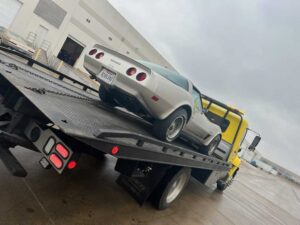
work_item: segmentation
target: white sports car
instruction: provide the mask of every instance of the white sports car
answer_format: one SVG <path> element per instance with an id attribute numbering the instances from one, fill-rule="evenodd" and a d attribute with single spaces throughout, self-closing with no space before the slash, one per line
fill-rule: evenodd
<path id="1" fill-rule="evenodd" d="M 156 137 L 164 141 L 170 142 L 174 140 L 181 134 L 186 138 L 202 148 L 205 154 L 211 155 L 217 147 L 221 140 L 221 128 L 208 120 L 202 107 L 202 103 L 201 94 L 192 82 L 177 73 L 155 64 L 147 62 L 134 60 L 110 49 L 97 44 L 85 55 L 84 64 L 85 69 L 91 74 L 93 78 L 100 82 L 99 96 L 103 102 L 116 106 L 121 106 L 132 112 L 153 123 L 153 132 Z"/>

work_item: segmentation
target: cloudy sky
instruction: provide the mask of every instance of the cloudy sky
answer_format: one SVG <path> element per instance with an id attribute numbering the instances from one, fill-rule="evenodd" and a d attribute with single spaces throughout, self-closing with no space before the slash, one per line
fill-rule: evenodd
<path id="1" fill-rule="evenodd" d="M 200 0 L 108 0 L 176 69 L 193 80 L 204 93 L 225 102 L 244 110 L 250 122 L 250 126 L 261 133 L 263 140 L 258 149 L 263 155 L 300 175 L 300 78 L 299 74 L 300 68 L 300 0 L 292 0 Z"/>

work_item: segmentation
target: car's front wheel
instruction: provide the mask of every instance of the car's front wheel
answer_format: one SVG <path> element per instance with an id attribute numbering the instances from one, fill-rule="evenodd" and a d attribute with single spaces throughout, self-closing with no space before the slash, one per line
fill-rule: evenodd
<path id="1" fill-rule="evenodd" d="M 154 122 L 153 132 L 155 136 L 159 139 L 164 141 L 171 142 L 175 140 L 180 134 L 182 130 L 185 126 L 187 122 L 188 117 L 187 112 L 184 108 L 179 108 L 165 119 L 163 120 L 158 120 Z"/>
<path id="2" fill-rule="evenodd" d="M 206 155 L 210 156 L 214 153 L 221 141 L 221 136 L 219 135 L 217 135 L 209 144 L 208 146 L 205 146 L 203 151 L 205 152 L 202 152 Z"/>
<path id="3" fill-rule="evenodd" d="M 99 90 L 99 96 L 101 100 L 105 103 L 106 103 L 112 106 L 115 106 L 116 104 L 113 98 L 113 97 L 106 88 L 102 85 L 100 85 Z"/>

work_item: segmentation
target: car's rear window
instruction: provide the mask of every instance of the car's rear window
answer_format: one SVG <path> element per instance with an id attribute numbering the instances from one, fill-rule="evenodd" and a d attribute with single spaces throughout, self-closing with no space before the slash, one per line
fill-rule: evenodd
<path id="1" fill-rule="evenodd" d="M 149 68 L 154 71 L 158 73 L 165 78 L 177 85 L 183 88 L 188 91 L 189 90 L 188 81 L 188 80 L 179 74 L 173 71 L 167 69 L 161 66 L 149 62 L 143 61 L 138 60 L 138 62 Z"/>

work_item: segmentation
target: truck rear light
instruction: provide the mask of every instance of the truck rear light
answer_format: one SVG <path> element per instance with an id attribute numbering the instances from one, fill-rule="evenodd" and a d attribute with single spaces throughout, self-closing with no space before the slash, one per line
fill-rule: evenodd
<path id="1" fill-rule="evenodd" d="M 57 169 L 61 169 L 63 165 L 63 163 L 61 159 L 55 154 L 53 154 L 55 153 L 51 154 L 49 158 L 50 160 Z"/>
<path id="2" fill-rule="evenodd" d="M 118 146 L 114 146 L 111 151 L 112 156 L 113 155 L 116 155 L 119 151 L 119 147 Z"/>
<path id="3" fill-rule="evenodd" d="M 49 154 L 54 146 L 55 144 L 55 139 L 52 137 L 50 137 L 47 142 L 45 146 L 44 145 L 44 149 L 43 149 L 46 154 Z"/>
<path id="4" fill-rule="evenodd" d="M 40 160 L 40 162 L 41 166 L 45 169 L 47 169 L 51 168 L 51 166 L 47 159 L 44 157 Z"/>
<path id="5" fill-rule="evenodd" d="M 136 78 L 138 81 L 142 81 L 146 79 L 147 76 L 146 73 L 142 72 L 143 73 L 139 73 L 136 77 Z"/>
<path id="6" fill-rule="evenodd" d="M 95 57 L 96 59 L 100 59 L 100 58 L 104 57 L 104 53 L 102 52 L 98 53 L 97 53 Z"/>
<path id="7" fill-rule="evenodd" d="M 69 162 L 67 166 L 68 168 L 68 169 L 72 170 L 73 169 L 77 166 L 77 162 L 73 160 Z"/>
<path id="8" fill-rule="evenodd" d="M 68 158 L 69 154 L 69 150 L 65 148 L 62 144 L 57 144 L 56 146 L 56 150 L 59 154 L 60 155 L 64 158 L 66 158 L 64 159 Z"/>
<path id="9" fill-rule="evenodd" d="M 97 50 L 98 49 L 93 49 L 89 51 L 89 55 L 93 55 L 96 54 Z"/>
<path id="10" fill-rule="evenodd" d="M 132 67 L 128 69 L 126 73 L 128 76 L 132 76 L 133 75 L 137 72 L 136 68 Z"/>

